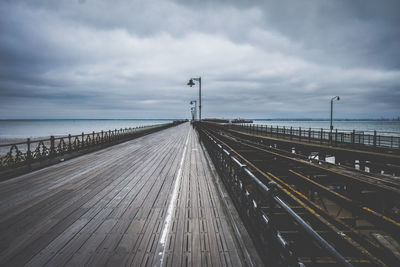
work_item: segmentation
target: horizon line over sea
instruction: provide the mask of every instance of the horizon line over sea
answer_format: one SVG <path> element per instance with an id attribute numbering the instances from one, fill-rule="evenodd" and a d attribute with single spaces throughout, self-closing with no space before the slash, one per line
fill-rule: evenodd
<path id="1" fill-rule="evenodd" d="M 69 134 L 74 135 L 86 133 L 105 131 L 117 129 L 160 124 L 168 123 L 173 121 L 173 119 L 26 119 L 20 120 L 0 120 L 0 139 L 2 143 L 14 142 L 15 140 L 29 138 L 39 138 L 53 136 L 65 136 Z"/>
<path id="2" fill-rule="evenodd" d="M 54 120 L 52 121 L 61 120 L 136 120 L 140 121 L 155 120 L 184 120 L 189 118 L 15 118 L 1 119 L 0 117 L 0 121 L 33 121 Z M 221 117 L 221 119 L 241 119 L 263 121 L 330 121 L 330 118 L 249 118 L 243 117 L 233 118 L 235 117 L 229 118 Z M 400 121 L 400 116 L 397 118 L 334 118 L 333 121 Z M 204 119 L 208 119 L 210 118 L 202 118 Z"/>
<path id="3" fill-rule="evenodd" d="M 1 143 L 6 143 L 13 142 L 19 139 L 32 138 L 39 138 L 52 136 L 65 136 L 69 134 L 73 135 L 85 133 L 97 132 L 125 128 L 150 125 L 167 123 L 178 119 L 12 119 L 8 120 L 0 119 L 0 137 Z M 347 131 L 353 130 L 369 132 L 375 130 L 383 135 L 389 135 L 400 136 L 400 120 L 379 120 L 373 119 L 369 120 L 363 119 L 334 119 L 333 124 L 335 129 Z M 279 126 L 308 128 L 329 129 L 330 121 L 325 119 L 308 119 L 301 118 L 297 119 L 253 119 L 253 123 L 256 124 Z"/>

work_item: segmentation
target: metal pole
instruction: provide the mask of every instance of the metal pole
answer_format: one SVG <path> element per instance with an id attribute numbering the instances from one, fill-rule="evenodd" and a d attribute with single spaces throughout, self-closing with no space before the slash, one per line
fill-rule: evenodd
<path id="1" fill-rule="evenodd" d="M 198 81 L 199 83 L 199 121 L 201 121 L 201 77 L 197 78 L 191 78 L 187 84 L 188 85 L 191 87 L 194 85 L 193 80 Z"/>
<path id="2" fill-rule="evenodd" d="M 333 127 L 332 123 L 333 111 L 333 99 L 331 99 L 331 105 L 330 120 L 330 132 L 329 139 L 331 143 L 332 141 L 332 133 Z"/>
<path id="3" fill-rule="evenodd" d="M 196 100 L 192 100 L 190 103 L 192 106 L 194 102 L 195 107 L 194 105 L 194 109 L 193 112 L 194 116 L 193 120 L 196 120 L 197 116 L 197 101 Z"/>
<path id="4" fill-rule="evenodd" d="M 199 121 L 201 121 L 201 77 L 199 77 Z"/>

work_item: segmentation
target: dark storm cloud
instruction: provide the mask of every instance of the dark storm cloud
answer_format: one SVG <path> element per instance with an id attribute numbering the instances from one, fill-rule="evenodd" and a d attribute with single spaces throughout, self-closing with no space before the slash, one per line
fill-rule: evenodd
<path id="1" fill-rule="evenodd" d="M 205 1 L 195 0 L 189 1 L 183 0 L 176 2 L 185 3 L 190 2 L 196 11 L 206 6 L 214 6 L 216 2 L 221 6 L 232 5 L 242 9 L 251 8 L 260 9 L 263 14 L 262 28 L 268 28 L 290 38 L 295 43 L 305 48 L 305 52 L 310 56 L 314 55 L 316 60 L 321 57 L 330 63 L 377 64 L 388 67 L 400 68 L 400 52 L 398 48 L 400 44 L 400 2 L 396 0 L 381 1 L 369 0 L 356 0 L 352 1 L 342 0 L 307 0 L 303 1 L 283 0 L 262 0 L 248 1 L 244 0 L 230 1 Z M 238 40 L 247 41 L 239 35 Z M 330 56 L 323 57 L 323 53 L 329 53 Z M 340 62 L 334 57 L 340 56 Z"/>
<path id="2" fill-rule="evenodd" d="M 399 115 L 400 67 L 400 1 L 394 1 L 343 0 L 271 1 L 89 1 L 1 1 L 0 9 L 0 118 L 57 117 L 153 118 L 188 117 L 188 100 L 197 98 L 197 88 L 187 88 L 186 83 L 188 78 L 198 75 L 203 76 L 204 116 L 245 117 L 263 118 L 274 117 L 304 117 L 325 118 L 329 116 L 329 99 L 338 94 L 343 99 L 336 104 L 338 117 L 394 117 Z"/>

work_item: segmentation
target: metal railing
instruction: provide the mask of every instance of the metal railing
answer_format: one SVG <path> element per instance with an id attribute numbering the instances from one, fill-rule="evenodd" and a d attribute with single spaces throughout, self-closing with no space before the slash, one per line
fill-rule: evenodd
<path id="1" fill-rule="evenodd" d="M 33 140 L 27 137 L 26 141 L 9 144 L 0 144 L 0 171 L 3 170 L 28 165 L 32 163 L 47 159 L 55 158 L 69 153 L 86 150 L 90 148 L 105 146 L 131 139 L 141 134 L 158 129 L 166 128 L 181 123 L 177 121 L 177 122 L 154 125 L 144 126 L 140 126 L 132 128 L 124 128 L 99 132 L 85 133 L 75 135 L 59 136 L 61 137 L 50 136 L 50 138 Z"/>
<path id="2" fill-rule="evenodd" d="M 322 128 L 318 130 L 314 128 L 291 127 L 279 126 L 251 124 L 227 124 L 229 128 L 238 130 L 242 129 L 255 134 L 300 141 L 319 143 L 326 143 L 337 146 L 338 145 L 366 146 L 375 147 L 396 149 L 400 149 L 400 136 L 378 135 L 376 131 L 370 133 L 362 131 L 358 131 L 354 130 L 350 131 L 338 131 L 338 129 L 334 130 L 331 135 L 329 130 Z"/>
<path id="3" fill-rule="evenodd" d="M 271 207 L 280 206 L 298 226 L 300 231 L 304 233 L 315 242 L 341 265 L 348 266 L 352 265 L 314 230 L 282 200 L 276 195 L 277 191 L 276 183 L 271 182 L 266 185 L 259 180 L 249 169 L 246 165 L 242 164 L 229 150 L 229 148 L 220 143 L 199 126 L 199 135 L 209 154 L 217 170 L 225 184 L 240 215 L 257 246 L 261 251 L 262 256 L 270 265 L 305 266 L 299 260 L 291 246 L 282 236 L 278 230 L 274 227 L 274 223 L 266 212 L 261 208 L 267 206 Z"/>

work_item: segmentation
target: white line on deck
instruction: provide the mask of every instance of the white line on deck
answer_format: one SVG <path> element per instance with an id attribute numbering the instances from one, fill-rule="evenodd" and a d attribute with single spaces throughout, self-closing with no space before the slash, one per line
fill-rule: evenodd
<path id="1" fill-rule="evenodd" d="M 174 210 L 179 188 L 182 175 L 182 169 L 184 160 L 186 156 L 186 152 L 188 144 L 190 132 L 190 129 L 189 129 L 181 159 L 178 172 L 175 180 L 174 187 L 171 199 L 167 210 L 167 214 L 164 223 L 160 240 L 159 244 L 160 242 L 163 251 L 158 253 L 160 254 L 155 256 L 161 256 L 160 263 L 161 267 L 163 263 L 167 245 L 166 247 L 167 236 L 170 231 L 172 215 Z"/>

